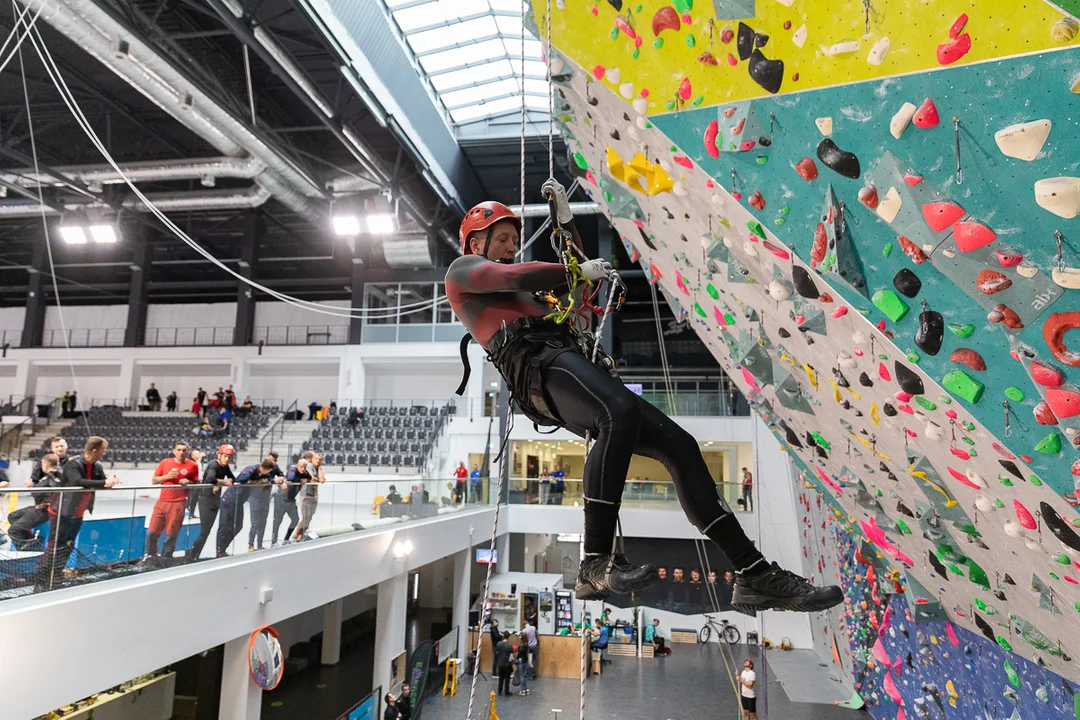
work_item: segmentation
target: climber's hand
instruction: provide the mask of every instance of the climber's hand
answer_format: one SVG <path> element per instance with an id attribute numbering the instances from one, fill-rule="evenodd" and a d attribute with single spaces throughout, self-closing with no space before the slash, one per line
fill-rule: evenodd
<path id="1" fill-rule="evenodd" d="M 543 196 L 547 199 L 554 201 L 556 209 L 557 219 L 560 224 L 565 224 L 571 222 L 573 218 L 565 188 L 558 181 L 553 178 L 549 178 L 542 186 L 541 191 Z"/>
<path id="2" fill-rule="evenodd" d="M 580 270 L 583 276 L 591 282 L 607 279 L 612 275 L 613 269 L 608 261 L 601 259 L 593 259 L 580 264 Z"/>

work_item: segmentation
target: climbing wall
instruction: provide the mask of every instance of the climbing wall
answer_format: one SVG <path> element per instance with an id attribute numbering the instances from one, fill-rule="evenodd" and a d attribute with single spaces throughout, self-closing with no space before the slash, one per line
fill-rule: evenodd
<path id="1" fill-rule="evenodd" d="M 1080 517 L 1080 354 L 1069 351 L 1067 331 L 1080 321 L 1080 183 L 1076 145 L 1080 112 L 1080 53 L 1073 2 L 958 0 L 650 0 L 551 5 L 552 67 L 558 92 L 557 115 L 588 193 L 603 206 L 631 256 L 696 331 L 792 455 L 806 482 L 859 535 L 860 552 L 901 595 L 914 624 L 950 622 L 1017 654 L 1010 662 L 1022 674 L 1033 662 L 1074 681 L 1080 680 Z M 534 21 L 541 38 L 547 33 L 546 4 L 536 3 Z"/>

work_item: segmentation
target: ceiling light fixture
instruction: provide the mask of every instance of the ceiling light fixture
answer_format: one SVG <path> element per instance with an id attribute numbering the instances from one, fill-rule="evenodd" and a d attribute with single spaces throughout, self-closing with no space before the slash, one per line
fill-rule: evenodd
<path id="1" fill-rule="evenodd" d="M 335 215 L 332 219 L 333 228 L 336 235 L 341 236 L 356 236 L 360 234 L 361 230 L 360 219 L 355 215 Z"/>
<path id="2" fill-rule="evenodd" d="M 66 244 L 73 245 L 84 245 L 88 243 L 87 235 L 83 227 L 75 225 L 61 225 L 59 231 L 62 239 Z"/>
<path id="3" fill-rule="evenodd" d="M 106 225 L 91 225 L 89 228 L 89 234 L 94 242 L 100 244 L 115 244 L 118 240 L 116 229 L 114 226 L 105 224 Z"/>

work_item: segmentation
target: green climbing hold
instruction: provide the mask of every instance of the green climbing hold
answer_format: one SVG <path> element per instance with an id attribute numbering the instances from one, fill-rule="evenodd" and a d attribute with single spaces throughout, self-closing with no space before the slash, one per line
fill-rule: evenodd
<path id="1" fill-rule="evenodd" d="M 818 445 L 827 451 L 831 449 L 830 443 L 822 436 L 816 431 L 812 431 L 811 434 L 812 437 Z"/>
<path id="2" fill-rule="evenodd" d="M 685 39 L 686 43 L 689 48 L 694 48 L 696 45 L 696 41 L 695 37 L 692 33 L 688 33 Z"/>
<path id="3" fill-rule="evenodd" d="M 887 242 L 882 249 L 882 254 L 884 258 L 889 258 L 893 249 L 893 242 Z"/>
<path id="4" fill-rule="evenodd" d="M 767 239 L 763 228 L 759 222 L 755 220 L 749 220 L 747 224 L 748 229 L 762 239 Z"/>
<path id="5" fill-rule="evenodd" d="M 730 325 L 734 325 L 736 321 L 733 315 L 729 312 L 724 314 L 724 318 L 725 324 Z"/>
<path id="6" fill-rule="evenodd" d="M 987 612 L 988 605 L 985 602 L 978 598 L 974 598 L 974 604 L 980 611 Z"/>
<path id="7" fill-rule="evenodd" d="M 669 151 L 672 152 L 676 152 L 678 151 L 678 147 L 676 145 L 672 145 L 669 147 Z"/>
<path id="8" fill-rule="evenodd" d="M 1063 553 L 1052 555 L 1052 559 L 1056 562 L 1063 565 L 1069 566 L 1072 563 L 1068 555 Z"/>
<path id="9" fill-rule="evenodd" d="M 1080 693 L 1076 696 L 1077 698 L 1077 718 L 1080 719 Z M 1074 604 L 1074 608 L 1080 613 L 1080 601 L 1076 601 Z"/>
<path id="10" fill-rule="evenodd" d="M 906 355 L 907 361 L 911 363 L 916 364 L 922 359 L 919 353 L 913 350 L 908 350 Z"/>
<path id="11" fill-rule="evenodd" d="M 673 4 L 677 12 L 681 14 L 689 13 L 693 6 L 693 0 L 673 0 Z"/>
<path id="12" fill-rule="evenodd" d="M 998 478 L 1001 484 L 1006 487 L 1013 487 L 1014 485 L 1011 479 L 1007 476 L 1003 475 L 999 475 Z"/>
<path id="13" fill-rule="evenodd" d="M 916 403 L 925 409 L 931 411 L 936 409 L 937 405 L 933 402 L 920 395 L 915 397 Z"/>
<path id="14" fill-rule="evenodd" d="M 975 332 L 975 326 L 971 324 L 960 325 L 951 322 L 948 327 L 951 332 L 957 336 L 963 338 L 968 338 Z"/>
<path id="15" fill-rule="evenodd" d="M 575 163 L 580 169 L 584 170 L 588 169 L 588 162 L 580 152 L 575 152 L 573 156 Z"/>
<path id="16" fill-rule="evenodd" d="M 665 109 L 670 110 L 674 110 L 675 108 L 675 104 L 674 100 L 670 100 L 666 102 L 665 103 Z"/>
<path id="17" fill-rule="evenodd" d="M 768 157 L 766 156 L 757 156 L 756 159 L 757 164 L 762 166 L 767 164 L 768 162 Z"/>
<path id="18" fill-rule="evenodd" d="M 636 60 L 640 57 L 640 48 L 635 47 L 631 54 L 632 58 Z"/>
<path id="19" fill-rule="evenodd" d="M 697 107 L 701 105 L 704 101 L 704 96 L 697 96 L 691 103 L 691 107 Z"/>
<path id="20" fill-rule="evenodd" d="M 1035 451 L 1044 454 L 1056 454 L 1060 452 L 1061 448 L 1061 441 L 1059 433 L 1051 432 L 1035 446 Z"/>
<path id="21" fill-rule="evenodd" d="M 608 202 L 611 202 L 613 198 L 612 194 L 610 192 L 606 191 L 604 193 L 605 200 Z"/>
<path id="22" fill-rule="evenodd" d="M 611 40 L 618 40 L 620 30 L 617 26 L 612 28 L 609 34 Z"/>
<path id="23" fill-rule="evenodd" d="M 1058 580 L 1060 579 L 1058 575 L 1057 574 L 1053 572 L 1049 572 L 1048 575 L 1051 579 Z"/>
<path id="24" fill-rule="evenodd" d="M 1022 402 L 1024 398 L 1024 394 L 1022 390 L 1014 386 L 1010 386 L 1003 391 L 1007 399 L 1016 402 Z"/>
<path id="25" fill-rule="evenodd" d="M 955 563 L 950 564 L 948 569 L 955 575 L 962 577 L 964 576 L 963 572 L 960 569 Z"/>
<path id="26" fill-rule="evenodd" d="M 952 399 L 951 396 L 945 395 L 939 397 L 939 402 L 940 402 L 947 405 L 952 403 Z"/>
<path id="27" fill-rule="evenodd" d="M 1030 475 L 1028 479 L 1031 484 L 1038 487 L 1042 487 L 1043 483 L 1039 477 L 1034 475 Z"/>
<path id="28" fill-rule="evenodd" d="M 646 129 L 652 129 L 653 127 L 651 123 L 650 122 L 646 122 Z"/>
<path id="29" fill-rule="evenodd" d="M 1005 506 L 1004 502 L 999 498 L 995 498 L 994 503 L 993 503 L 995 508 L 1000 509 L 1004 508 Z"/>
<path id="30" fill-rule="evenodd" d="M 975 430 L 975 426 L 973 422 L 967 421 L 960 423 L 964 429 L 969 432 L 973 432 Z"/>
<path id="31" fill-rule="evenodd" d="M 783 206 L 785 207 L 781 207 L 778 211 L 779 214 L 786 217 L 790 212 L 790 207 L 788 206 Z"/>
<path id="32" fill-rule="evenodd" d="M 980 586 L 989 591 L 991 589 L 986 573 L 979 565 L 969 558 L 965 559 L 969 570 L 969 577 L 970 581 Z"/>
<path id="33" fill-rule="evenodd" d="M 892 321 L 897 322 L 905 316 L 909 310 L 907 303 L 893 290 L 883 289 L 875 292 L 871 299 L 874 305 Z"/>
<path id="34" fill-rule="evenodd" d="M 970 403 L 977 403 L 981 397 L 984 387 L 983 383 L 960 370 L 954 370 L 947 373 L 942 380 L 942 383 L 947 390 Z"/>
<path id="35" fill-rule="evenodd" d="M 962 442 L 970 446 L 972 446 L 975 444 L 973 439 L 969 437 L 965 436 L 961 438 Z"/>
<path id="36" fill-rule="evenodd" d="M 778 226 L 782 226 L 787 223 L 786 222 L 786 218 L 782 217 L 778 217 L 774 219 L 774 224 Z"/>
<path id="37" fill-rule="evenodd" d="M 1019 688 L 1021 687 L 1021 682 L 1018 674 L 1009 661 L 1005 659 L 1004 664 L 1004 669 L 1007 675 L 1009 681 L 1014 687 Z M 1012 649 L 1007 640 L 998 635 L 997 640 L 1000 645 L 1007 650 L 1012 651 Z"/>
<path id="38" fill-rule="evenodd" d="M 699 304 L 695 302 L 694 304 L 694 308 L 698 315 L 703 318 L 707 318 L 707 315 L 703 308 Z"/>
<path id="39" fill-rule="evenodd" d="M 657 37 L 652 44 L 655 49 L 661 49 L 664 44 L 664 39 L 661 37 Z"/>
<path id="40" fill-rule="evenodd" d="M 719 300 L 719 294 L 717 290 L 712 283 L 707 283 L 706 288 L 709 295 L 715 300 Z"/>
<path id="41" fill-rule="evenodd" d="M 911 535 L 912 532 L 906 523 L 902 518 L 898 518 L 896 522 L 897 528 L 904 534 Z"/>

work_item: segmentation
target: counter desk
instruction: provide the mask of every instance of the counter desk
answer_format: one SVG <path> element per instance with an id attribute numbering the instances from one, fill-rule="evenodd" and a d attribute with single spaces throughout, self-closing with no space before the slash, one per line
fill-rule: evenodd
<path id="1" fill-rule="evenodd" d="M 580 678 L 581 655 L 582 638 L 577 635 L 539 635 L 537 656 L 535 669 L 537 678 L 548 677 L 574 679 Z M 479 659 L 479 669 L 486 674 L 490 674 L 493 657 L 490 636 L 485 631 Z M 469 652 L 475 651 L 477 638 L 475 629 L 469 632 Z M 510 643 L 516 646 L 518 642 L 517 633 L 510 633 Z M 586 662 L 587 677 L 591 672 L 591 662 Z"/>

